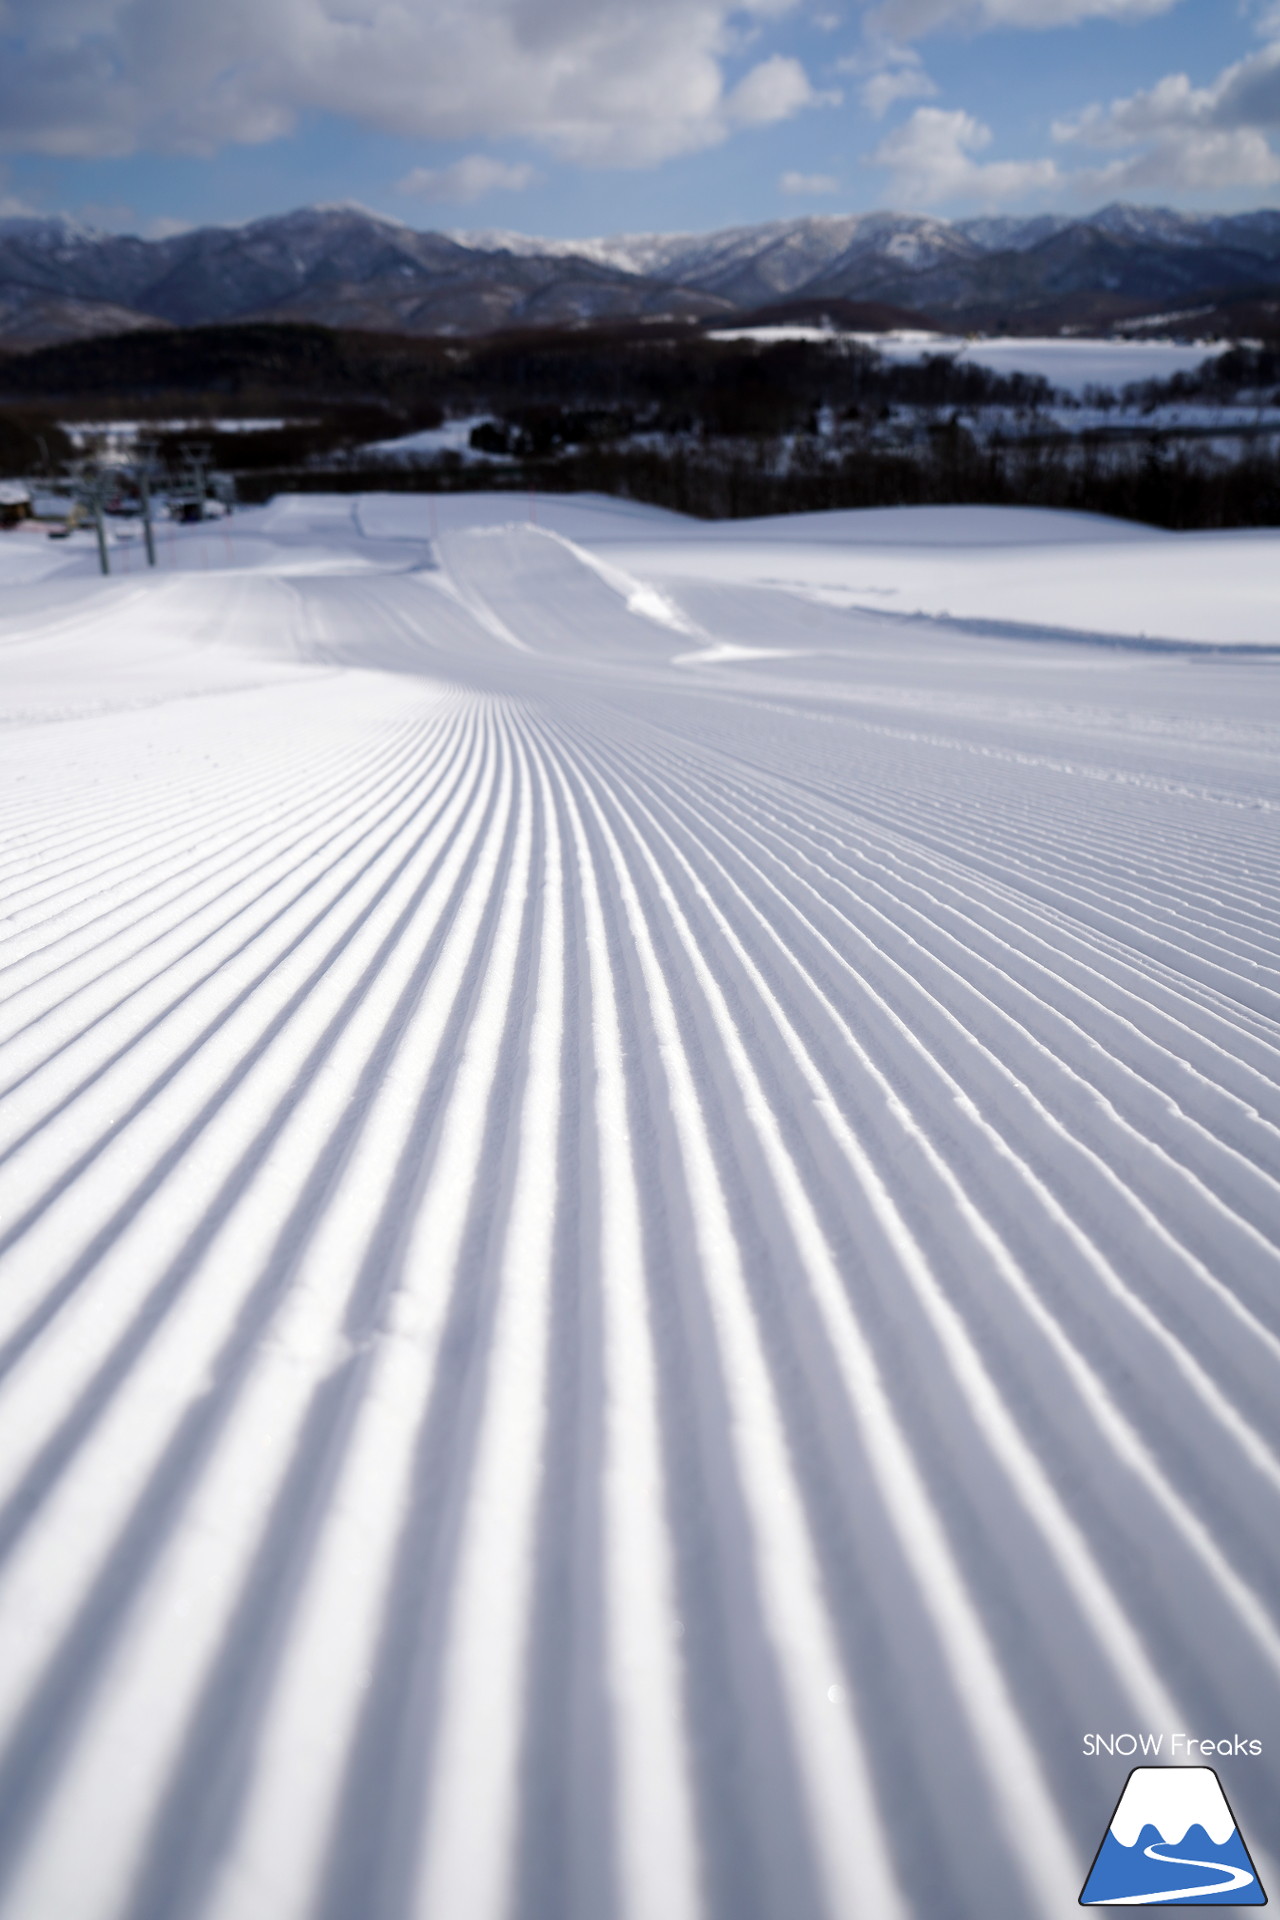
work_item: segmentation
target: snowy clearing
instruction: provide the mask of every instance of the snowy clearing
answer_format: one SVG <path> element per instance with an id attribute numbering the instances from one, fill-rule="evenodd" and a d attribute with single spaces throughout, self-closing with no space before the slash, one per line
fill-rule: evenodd
<path id="1" fill-rule="evenodd" d="M 1002 376 L 1017 373 L 1042 376 L 1056 389 L 1080 394 L 1089 386 L 1118 390 L 1132 383 L 1168 380 L 1178 372 L 1190 372 L 1234 344 L 1230 341 L 1192 342 L 1051 336 L 972 337 L 905 329 L 837 336 L 829 329 L 798 324 L 716 330 L 710 337 L 724 341 L 753 339 L 768 344 L 791 340 L 817 342 L 849 337 L 889 359 L 908 362 L 939 354 L 970 360 Z"/>
<path id="2" fill-rule="evenodd" d="M 40 1920 L 1067 1920 L 1131 1760 L 1082 1757 L 1087 1732 L 1259 1737 L 1262 1756 L 1219 1765 L 1263 1882 L 1274 1889 L 1280 1717 L 1280 536 L 1184 536 L 1017 509 L 902 510 L 708 526 L 609 499 L 385 496 L 297 499 L 165 536 L 160 572 L 97 580 L 89 548 L 0 535 L 0 802 L 5 810 L 0 1081 L 0 1917 Z"/>
<path id="3" fill-rule="evenodd" d="M 364 450 L 367 454 L 410 459 L 434 458 L 446 453 L 456 455 L 465 463 L 483 464 L 505 460 L 507 456 L 478 452 L 470 446 L 471 432 L 489 417 L 483 414 L 474 414 L 448 420 L 438 428 L 421 429 L 402 436 L 370 443 Z"/>
<path id="4" fill-rule="evenodd" d="M 951 351 L 1002 376 L 1017 372 L 1042 375 L 1055 389 L 1079 393 L 1089 386 L 1120 389 L 1132 383 L 1169 380 L 1176 373 L 1191 372 L 1235 343 L 1228 341 L 1179 342 L 1168 340 L 1129 340 L 1108 338 L 1012 337 L 940 339 L 928 351 Z M 867 344 L 876 345 L 890 358 L 918 358 L 922 349 L 889 337 L 881 347 L 880 336 L 868 336 Z"/>

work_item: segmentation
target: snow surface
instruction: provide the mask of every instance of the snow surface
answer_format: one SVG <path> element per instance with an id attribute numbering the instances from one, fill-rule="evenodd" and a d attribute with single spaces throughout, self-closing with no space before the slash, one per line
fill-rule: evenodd
<path id="1" fill-rule="evenodd" d="M 1021 630 L 1029 638 L 1076 633 L 1131 642 L 1177 642 L 1186 646 L 1280 648 L 1280 533 L 1257 532 L 1180 535 L 1086 515 L 1066 515 L 1037 510 L 952 507 L 803 515 L 692 530 L 680 541 L 628 537 L 621 551 L 631 566 L 671 582 L 733 582 L 828 606 Z"/>
<path id="2" fill-rule="evenodd" d="M 480 453 L 470 447 L 470 435 L 476 427 L 493 416 L 480 414 L 446 421 L 438 428 L 421 429 L 408 434 L 367 444 L 365 452 L 400 458 L 436 457 L 445 452 L 459 455 L 464 462 L 483 464 L 495 460 L 503 462 L 508 456 Z"/>
<path id="3" fill-rule="evenodd" d="M 940 354 L 971 361 L 999 374 L 1042 375 L 1056 390 L 1080 394 L 1089 386 L 1119 390 L 1132 383 L 1169 380 L 1176 372 L 1191 372 L 1235 343 L 1229 341 L 1179 342 L 1169 340 L 1059 337 L 971 337 L 909 330 L 833 335 L 831 330 L 813 326 L 780 324 L 750 328 L 717 330 L 711 337 L 726 341 L 754 339 L 770 344 L 786 340 L 818 341 L 844 337 L 855 340 L 893 361 L 912 362 Z"/>
<path id="4" fill-rule="evenodd" d="M 935 337 L 925 352 L 951 352 L 999 374 L 1040 374 L 1056 389 L 1079 393 L 1089 386 L 1120 389 L 1132 383 L 1169 380 L 1177 372 L 1191 372 L 1235 343 L 1228 341 L 1179 342 L 1155 339 L 1072 338 L 1050 337 L 968 339 Z M 864 338 L 889 358 L 914 359 L 921 353 L 909 336 L 898 342 L 893 335 L 869 335 Z"/>
<path id="5" fill-rule="evenodd" d="M 1066 1920 L 1119 1785 L 1117 1763 L 1080 1757 L 1086 1730 L 1262 1736 L 1228 1788 L 1266 1882 L 1280 1719 L 1280 668 L 1233 576 L 1280 566 L 1277 538 L 1187 538 L 1039 514 L 944 510 L 709 527 L 615 500 L 398 496 L 294 499 L 165 537 L 160 571 L 98 580 L 91 551 L 0 535 L 0 804 L 5 811 L 0 1075 L 0 1913 L 4 1920 L 882 1920 Z M 1123 594 L 1145 580 L 1150 633 L 1195 626 L 1194 647 L 1117 645 Z M 909 614 L 914 570 L 966 583 L 966 623 Z M 874 566 L 900 611 L 843 603 Z M 58 570 L 22 581 L 31 549 Z"/>

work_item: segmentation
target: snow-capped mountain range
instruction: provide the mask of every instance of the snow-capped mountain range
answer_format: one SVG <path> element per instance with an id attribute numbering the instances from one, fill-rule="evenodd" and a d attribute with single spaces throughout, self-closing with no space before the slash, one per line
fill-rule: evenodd
<path id="1" fill-rule="evenodd" d="M 1026 327 L 1118 322 L 1149 312 L 1280 295 L 1280 209 L 1199 218 L 1164 209 L 1114 205 L 1089 216 L 988 217 L 957 221 L 891 212 L 795 218 L 701 234 L 634 234 L 576 240 L 538 238 L 507 232 L 422 232 L 354 206 L 314 207 L 240 226 L 203 228 L 155 241 L 98 232 L 64 218 L 0 220 L 0 346 L 18 350 L 64 339 L 141 327 L 271 319 L 419 334 L 473 334 L 514 326 L 564 325 L 616 317 L 710 318 L 792 300 L 883 302 L 956 325 Z"/>
<path id="2" fill-rule="evenodd" d="M 518 254 L 580 255 L 627 271 L 700 287 L 736 285 L 744 271 L 755 275 L 761 289 L 774 296 L 793 293 L 846 258 L 881 256 L 907 269 L 928 267 L 954 257 L 971 257 L 1003 246 L 1019 250 L 1072 224 L 1065 217 L 1049 215 L 1034 221 L 977 220 L 953 223 L 926 216 L 875 212 L 861 215 L 803 217 L 726 229 L 708 234 L 632 234 L 573 241 L 540 239 L 503 231 L 457 234 L 465 244 L 483 248 L 504 248 Z"/>

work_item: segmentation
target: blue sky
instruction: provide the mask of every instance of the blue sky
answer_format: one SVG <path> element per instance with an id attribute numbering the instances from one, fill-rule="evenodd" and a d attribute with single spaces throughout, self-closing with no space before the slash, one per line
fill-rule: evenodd
<path id="1" fill-rule="evenodd" d="M 626 230 L 695 230 L 792 214 L 890 207 L 949 214 L 1091 208 L 1111 199 L 1222 210 L 1280 203 L 1280 0 L 750 0 L 350 0 L 0 0 L 0 213 L 68 211 L 96 225 L 151 234 L 208 222 L 241 221 L 308 203 L 351 199 L 417 226 L 507 228 L 562 237 Z"/>

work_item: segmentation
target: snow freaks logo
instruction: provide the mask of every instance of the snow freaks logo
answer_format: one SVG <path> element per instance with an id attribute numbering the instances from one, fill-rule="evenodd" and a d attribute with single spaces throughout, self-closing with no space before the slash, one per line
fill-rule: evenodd
<path id="1" fill-rule="evenodd" d="M 1268 1902 L 1215 1771 L 1209 1767 L 1136 1767 L 1130 1773 L 1079 1898 L 1081 1906 L 1140 1905 L 1264 1906 Z"/>

